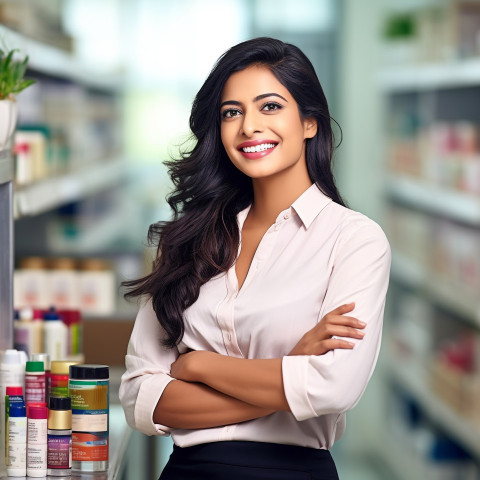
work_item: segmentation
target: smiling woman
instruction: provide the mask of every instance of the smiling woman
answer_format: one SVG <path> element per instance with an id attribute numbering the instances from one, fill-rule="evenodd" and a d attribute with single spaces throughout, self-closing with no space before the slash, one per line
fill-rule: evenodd
<path id="1" fill-rule="evenodd" d="M 128 349 L 120 394 L 129 425 L 148 434 L 173 435 L 175 449 L 160 479 L 186 479 L 301 479 L 334 480 L 338 478 L 329 450 L 345 429 L 345 413 L 358 402 L 374 369 L 379 349 L 390 262 L 390 247 L 381 229 L 374 221 L 346 207 L 337 191 L 331 169 L 334 144 L 328 105 L 312 65 L 298 47 L 270 38 L 257 38 L 232 47 L 219 60 L 195 98 L 189 123 L 196 142 L 193 149 L 168 165 L 176 189 L 168 199 L 175 215 L 172 221 L 152 225 L 149 233 L 159 250 L 151 275 L 127 283 L 130 296 L 147 295 L 137 318 Z"/>

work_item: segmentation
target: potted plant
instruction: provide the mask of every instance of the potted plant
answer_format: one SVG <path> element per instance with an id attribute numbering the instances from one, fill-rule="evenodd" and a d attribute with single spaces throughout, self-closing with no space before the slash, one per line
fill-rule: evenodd
<path id="1" fill-rule="evenodd" d="M 0 150 L 6 149 L 15 129 L 18 113 L 16 100 L 15 96 L 23 90 L 34 83 L 34 80 L 24 78 L 28 62 L 28 55 L 21 62 L 14 59 L 15 54 L 18 50 L 12 50 L 5 52 L 0 48 Z"/>

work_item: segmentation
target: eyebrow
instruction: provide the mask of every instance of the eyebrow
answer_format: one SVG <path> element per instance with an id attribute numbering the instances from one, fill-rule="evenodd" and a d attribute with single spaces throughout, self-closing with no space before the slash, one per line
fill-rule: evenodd
<path id="1" fill-rule="evenodd" d="M 256 96 L 252 101 L 256 102 L 265 98 L 273 96 L 278 97 L 282 99 L 286 102 L 288 103 L 288 100 L 279 94 L 271 92 L 272 93 L 267 93 Z M 233 100 L 229 100 L 224 102 L 220 105 L 220 108 L 228 104 L 235 105 L 241 105 L 241 102 Z"/>

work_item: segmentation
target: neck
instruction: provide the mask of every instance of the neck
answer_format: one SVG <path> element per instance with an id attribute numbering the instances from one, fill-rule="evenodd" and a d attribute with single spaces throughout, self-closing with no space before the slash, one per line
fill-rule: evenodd
<path id="1" fill-rule="evenodd" d="M 301 165 L 300 163 L 291 168 L 298 170 L 296 172 L 288 171 L 279 172 L 281 173 L 264 178 L 253 179 L 253 185 L 254 201 L 249 215 L 254 222 L 265 225 L 270 225 L 274 223 L 279 213 L 291 206 L 293 202 L 305 192 L 312 184 L 305 164 Z"/>

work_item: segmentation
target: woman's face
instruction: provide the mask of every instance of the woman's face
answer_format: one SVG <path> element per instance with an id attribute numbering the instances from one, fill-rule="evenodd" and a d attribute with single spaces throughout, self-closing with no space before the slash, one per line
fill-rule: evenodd
<path id="1" fill-rule="evenodd" d="M 311 119 L 302 119 L 296 102 L 287 89 L 282 85 L 268 68 L 263 66 L 251 66 L 243 70 L 232 74 L 227 81 L 223 90 L 220 109 L 221 121 L 221 139 L 229 158 L 238 169 L 253 179 L 263 178 L 295 170 L 301 165 L 306 169 L 305 156 L 305 140 L 316 135 L 316 122 Z"/>

